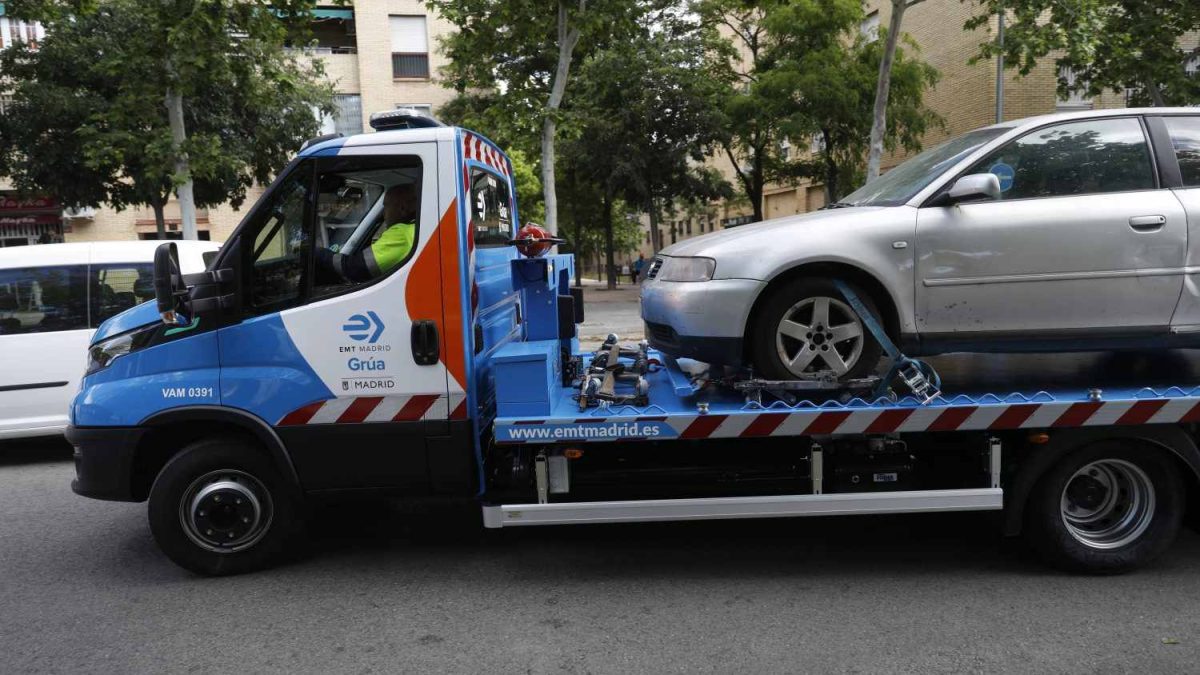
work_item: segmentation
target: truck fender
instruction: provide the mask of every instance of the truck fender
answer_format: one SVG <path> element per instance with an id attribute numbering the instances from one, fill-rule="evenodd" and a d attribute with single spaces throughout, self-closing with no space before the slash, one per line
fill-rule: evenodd
<path id="1" fill-rule="evenodd" d="M 1079 448 L 1100 441 L 1136 441 L 1146 443 L 1167 450 L 1191 468 L 1191 479 L 1200 481 L 1200 450 L 1192 436 L 1181 427 L 1174 425 L 1148 425 L 1139 427 L 1114 427 L 1052 432 L 1050 442 L 1042 446 L 1031 446 L 1025 459 L 1019 465 L 1015 476 L 1004 487 L 1004 520 L 1003 531 L 1006 536 L 1014 536 L 1020 534 L 1023 522 L 1023 515 L 1028 496 L 1040 477 L 1066 454 Z"/>
<path id="2" fill-rule="evenodd" d="M 245 411 L 221 406 L 197 405 L 168 409 L 154 414 L 141 421 L 140 426 L 147 428 L 158 428 L 181 424 L 202 422 L 219 423 L 234 426 L 249 432 L 260 441 L 273 460 L 282 477 L 299 491 L 302 489 L 299 477 L 284 444 L 272 427 L 259 417 Z"/>

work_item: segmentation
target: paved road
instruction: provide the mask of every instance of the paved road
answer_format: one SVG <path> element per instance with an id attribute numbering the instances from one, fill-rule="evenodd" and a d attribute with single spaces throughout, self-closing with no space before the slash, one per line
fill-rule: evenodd
<path id="1" fill-rule="evenodd" d="M 616 333 L 624 343 L 632 343 L 644 338 L 644 324 L 640 316 L 640 307 L 638 297 L 638 287 L 626 283 L 611 291 L 604 287 L 590 283 L 584 285 L 585 313 L 585 322 L 579 326 L 580 343 L 585 348 L 597 348 L 609 333 Z"/>
<path id="2" fill-rule="evenodd" d="M 968 515 L 612 526 L 505 531 L 495 538 L 445 520 L 425 522 L 371 505 L 331 507 L 316 519 L 312 544 L 297 561 L 273 571 L 235 578 L 204 580 L 176 568 L 155 550 L 141 505 L 94 502 L 71 495 L 69 453 L 61 444 L 0 444 L 0 672 L 174 672 L 242 669 L 249 672 L 451 672 L 455 673 L 578 672 L 1196 672 L 1200 658 L 1200 537 L 1188 531 L 1160 564 L 1139 573 L 1115 578 L 1072 577 L 1048 571 L 990 533 L 987 515 Z"/>

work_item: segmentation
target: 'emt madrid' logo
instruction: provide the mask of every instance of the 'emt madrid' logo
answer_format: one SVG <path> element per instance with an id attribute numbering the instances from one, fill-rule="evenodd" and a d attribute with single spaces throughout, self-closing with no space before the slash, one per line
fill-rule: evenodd
<path id="1" fill-rule="evenodd" d="M 368 311 L 366 315 L 360 314 L 352 315 L 342 327 L 343 331 L 347 333 L 350 338 L 356 341 L 361 341 L 365 340 L 372 344 L 377 342 L 385 327 L 379 316 L 373 311 Z"/>

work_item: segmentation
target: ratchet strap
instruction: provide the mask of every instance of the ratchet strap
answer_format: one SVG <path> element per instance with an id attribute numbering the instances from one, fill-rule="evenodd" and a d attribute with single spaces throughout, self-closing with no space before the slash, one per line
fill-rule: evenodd
<path id="1" fill-rule="evenodd" d="M 881 324 L 849 285 L 839 279 L 831 280 L 883 349 L 891 361 L 889 371 L 880 382 L 875 393 L 876 397 L 886 396 L 891 382 L 898 376 L 908 388 L 923 404 L 927 404 L 940 395 L 941 380 L 933 367 L 922 361 L 910 358 L 902 354 L 886 333 Z"/>

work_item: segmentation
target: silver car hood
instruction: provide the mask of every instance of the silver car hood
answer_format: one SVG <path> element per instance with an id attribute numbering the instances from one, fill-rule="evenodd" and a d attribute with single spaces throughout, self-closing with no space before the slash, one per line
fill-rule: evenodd
<path id="1" fill-rule="evenodd" d="M 792 239 L 801 234 L 815 234 L 813 227 L 822 230 L 843 228 L 852 223 L 858 225 L 889 207 L 850 207 L 817 211 L 739 226 L 695 237 L 672 245 L 662 250 L 660 254 L 670 256 L 698 256 L 718 258 L 725 258 L 746 253 L 758 253 L 765 247 L 782 244 L 780 238 Z"/>

